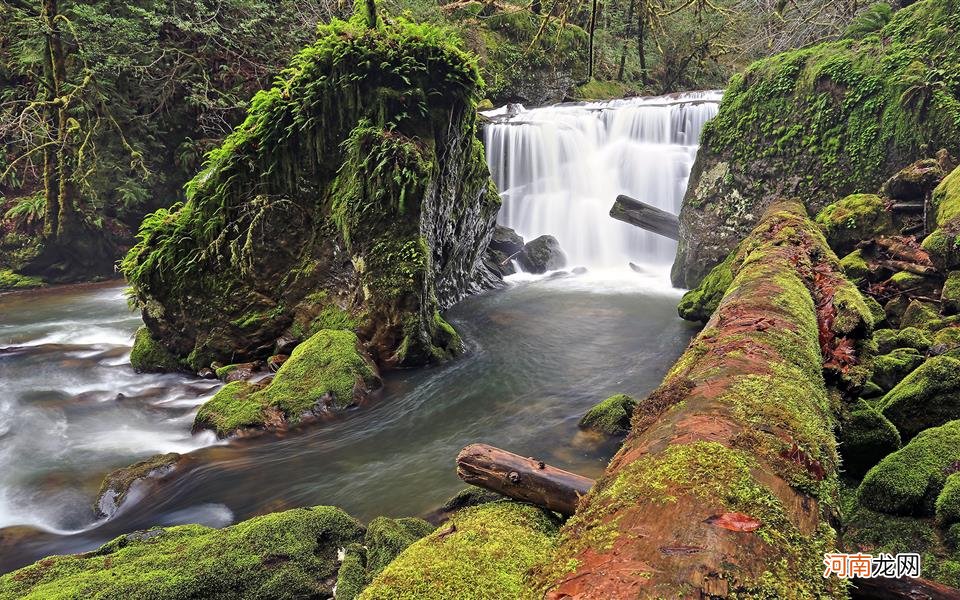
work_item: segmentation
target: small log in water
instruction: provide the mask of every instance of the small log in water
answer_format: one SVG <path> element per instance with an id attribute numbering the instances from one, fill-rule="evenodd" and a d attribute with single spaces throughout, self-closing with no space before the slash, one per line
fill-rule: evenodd
<path id="1" fill-rule="evenodd" d="M 624 195 L 619 195 L 610 211 L 610 216 L 616 219 L 652 232 L 673 240 L 679 240 L 679 221 L 678 216 Z"/>
<path id="2" fill-rule="evenodd" d="M 850 590 L 851 598 L 856 600 L 960 600 L 960 590 L 927 580 L 918 578 L 905 577 L 897 579 L 878 578 L 862 579 L 854 579 Z"/>
<path id="3" fill-rule="evenodd" d="M 566 515 L 573 515 L 580 497 L 586 494 L 595 482 L 591 479 L 550 466 L 534 458 L 526 458 L 486 444 L 473 444 L 464 448 L 457 456 L 457 471 L 460 478 L 467 483 L 477 486 Z"/>

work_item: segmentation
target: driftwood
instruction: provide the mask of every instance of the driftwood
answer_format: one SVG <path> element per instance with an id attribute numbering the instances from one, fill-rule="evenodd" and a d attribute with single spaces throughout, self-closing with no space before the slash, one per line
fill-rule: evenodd
<path id="1" fill-rule="evenodd" d="M 678 216 L 624 195 L 619 195 L 610 211 L 610 216 L 616 219 L 652 232 L 673 240 L 679 240 L 679 221 Z"/>
<path id="2" fill-rule="evenodd" d="M 903 577 L 898 579 L 886 578 L 854 579 L 850 592 L 852 600 L 960 600 L 960 590 L 927 580 L 918 578 Z"/>
<path id="3" fill-rule="evenodd" d="M 464 448 L 457 457 L 457 471 L 460 478 L 467 483 L 487 489 L 521 501 L 525 501 L 564 515 L 572 515 L 576 509 L 580 497 L 586 495 L 595 482 L 591 479 L 550 466 L 534 458 L 526 458 L 486 444 L 473 444 Z"/>

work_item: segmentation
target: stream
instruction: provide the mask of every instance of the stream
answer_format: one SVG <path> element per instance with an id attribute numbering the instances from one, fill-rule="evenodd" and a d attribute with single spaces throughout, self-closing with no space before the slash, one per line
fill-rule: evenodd
<path id="1" fill-rule="evenodd" d="M 214 394 L 221 384 L 181 374 L 135 375 L 127 359 L 140 316 L 128 307 L 122 283 L 70 286 L 0 296 L 0 572 L 10 571 L 47 555 L 88 551 L 123 533 L 152 526 L 198 523 L 219 527 L 263 513 L 314 504 L 338 505 L 364 522 L 376 516 L 426 515 L 463 487 L 455 474 L 454 457 L 468 443 L 484 442 L 597 478 L 620 442 L 579 432 L 577 421 L 594 404 L 620 391 L 640 397 L 654 389 L 697 329 L 675 315 L 681 291 L 670 288 L 668 271 L 675 245 L 606 217 L 615 194 L 625 192 L 677 212 L 704 122 L 716 112 L 716 97 L 692 94 L 685 102 L 642 99 L 536 109 L 497 119 L 486 131 L 490 167 L 506 201 L 500 219 L 528 238 L 545 233 L 556 235 L 575 266 L 588 266 L 586 275 L 512 276 L 507 287 L 468 298 L 445 313 L 469 346 L 465 355 L 439 367 L 388 373 L 379 399 L 332 421 L 278 435 L 218 442 L 211 433 L 190 434 L 195 409 Z M 95 521 L 92 506 L 104 474 L 161 452 L 190 453 L 187 462 L 154 493 L 134 495 L 110 519 Z"/>

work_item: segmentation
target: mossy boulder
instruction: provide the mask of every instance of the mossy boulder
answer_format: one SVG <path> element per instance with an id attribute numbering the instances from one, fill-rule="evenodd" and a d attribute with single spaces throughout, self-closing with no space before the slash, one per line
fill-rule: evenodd
<path id="1" fill-rule="evenodd" d="M 913 327 L 930 330 L 932 326 L 932 322 L 936 322 L 940 320 L 940 315 L 937 306 L 932 303 L 918 300 L 911 300 L 900 319 L 900 324 L 901 328 L 908 328 Z"/>
<path id="2" fill-rule="evenodd" d="M 163 477 L 174 470 L 181 457 L 178 453 L 159 454 L 124 468 L 114 470 L 105 477 L 101 484 L 94 506 L 94 512 L 97 518 L 111 517 L 125 500 L 132 486 L 137 483 L 147 479 Z"/>
<path id="3" fill-rule="evenodd" d="M 857 249 L 844 256 L 840 261 L 840 266 L 844 273 L 849 279 L 857 281 L 866 279 L 870 274 L 870 269 L 861 249 Z"/>
<path id="4" fill-rule="evenodd" d="M 507 501 L 498 501 L 462 510 L 455 514 L 447 525 L 408 547 L 379 574 L 359 598 L 366 600 L 387 598 L 424 600 L 458 598 L 533 598 L 535 594 L 528 580 L 531 569 L 551 559 L 557 530 L 557 522 L 551 515 L 533 506 Z"/>
<path id="5" fill-rule="evenodd" d="M 867 473 L 857 491 L 858 501 L 864 506 L 873 510 L 893 515 L 933 515 L 935 500 L 942 489 L 951 468 L 960 458 L 960 421 L 952 421 L 947 424 L 922 431 L 901 449 L 887 456 Z"/>
<path id="6" fill-rule="evenodd" d="M 135 335 L 134 342 L 130 357 L 130 361 L 134 370 L 139 373 L 168 372 L 175 371 L 181 368 L 179 359 L 154 338 L 146 327 L 139 327 Z"/>
<path id="7" fill-rule="evenodd" d="M 932 344 L 930 350 L 932 354 L 938 355 L 945 354 L 960 358 L 960 356 L 956 356 L 960 350 L 960 327 L 952 326 L 940 330 L 934 335 Z"/>
<path id="8" fill-rule="evenodd" d="M 735 268 L 739 266 L 738 250 L 733 250 L 723 262 L 713 268 L 710 272 L 696 288 L 685 293 L 678 306 L 678 312 L 680 317 L 686 320 L 706 323 L 714 312 L 733 281 Z"/>
<path id="9" fill-rule="evenodd" d="M 950 42 L 960 35 L 960 4 L 946 0 L 920 0 L 895 13 L 883 28 L 862 38 L 831 41 L 785 52 L 754 63 L 730 80 L 717 116 L 706 125 L 680 215 L 680 240 L 671 280 L 677 287 L 694 288 L 748 233 L 771 202 L 778 198 L 800 198 L 813 214 L 846 195 L 877 190 L 887 179 L 934 148 L 960 148 L 960 89 L 950 83 L 960 77 L 960 46 Z"/>
<path id="10" fill-rule="evenodd" d="M 932 262 L 938 269 L 948 271 L 960 268 L 960 167 L 952 171 L 933 192 L 930 207 L 927 212 L 928 218 L 927 228 L 933 232 L 923 240 L 922 247 L 929 255 Z"/>
<path id="11" fill-rule="evenodd" d="M 41 287 L 45 285 L 43 280 L 39 277 L 22 275 L 8 269 L 0 269 L 0 292 L 19 290 Z"/>
<path id="12" fill-rule="evenodd" d="M 924 201 L 927 197 L 939 184 L 946 175 L 939 161 L 932 158 L 920 160 L 906 167 L 894 175 L 883 184 L 881 192 L 884 196 L 894 199 L 906 201 Z"/>
<path id="13" fill-rule="evenodd" d="M 897 330 L 893 329 L 878 329 L 874 331 L 874 340 L 877 345 L 877 354 L 887 354 L 898 348 L 911 348 L 921 352 L 925 352 L 931 347 L 932 343 L 931 339 L 927 333 L 920 329 L 915 327 L 909 327 Z"/>
<path id="14" fill-rule="evenodd" d="M 941 296 L 941 312 L 945 315 L 952 315 L 960 313 L 960 271 L 953 271 L 949 273 L 943 286 Z"/>
<path id="15" fill-rule="evenodd" d="M 937 498 L 935 505 L 935 512 L 937 520 L 941 527 L 947 527 L 960 522 L 960 473 L 952 473 L 947 478 L 942 491 Z"/>
<path id="16" fill-rule="evenodd" d="M 909 440 L 924 430 L 960 418 L 960 360 L 946 356 L 937 356 L 928 360 L 906 377 L 887 394 L 878 404 L 878 408 L 899 430 L 904 440 Z"/>
<path id="17" fill-rule="evenodd" d="M 899 348 L 887 354 L 879 356 L 874 359 L 874 366 L 872 381 L 885 390 L 891 389 L 923 363 L 925 359 L 915 348 Z"/>
<path id="18" fill-rule="evenodd" d="M 591 430 L 610 435 L 621 435 L 629 431 L 633 412 L 637 404 L 636 400 L 625 394 L 616 394 L 596 405 L 583 416 L 579 423 L 579 428 Z"/>
<path id="19" fill-rule="evenodd" d="M 120 536 L 95 551 L 82 554 L 50 557 L 0 578 L 0 598 L 48 600 L 82 598 L 122 599 L 135 598 L 234 599 L 331 597 L 339 566 L 337 550 L 360 540 L 363 531 L 358 522 L 336 507 L 319 506 L 295 509 L 254 518 L 220 530 L 197 525 L 189 525 L 149 530 Z"/>
<path id="20" fill-rule="evenodd" d="M 450 337 L 434 316 L 484 282 L 496 279 L 481 260 L 493 232 L 500 201 L 491 180 L 477 132 L 476 104 L 484 90 L 476 61 L 445 28 L 394 18 L 372 30 L 359 15 L 348 22 L 335 19 L 317 28 L 317 39 L 294 57 L 273 88 L 261 91 L 252 99 L 247 117 L 208 158 L 204 169 L 187 185 L 187 201 L 149 215 L 140 227 L 139 240 L 121 263 L 150 333 L 177 357 L 187 357 L 194 368 L 266 358 L 291 339 L 302 341 L 319 328 L 348 328 L 358 334 L 378 365 L 389 368 L 415 366 L 448 358 L 460 349 L 444 344 Z"/>
<path id="21" fill-rule="evenodd" d="M 382 385 L 375 365 L 361 352 L 356 334 L 345 330 L 321 330 L 297 347 L 268 384 L 260 385 L 237 381 L 228 384 L 198 410 L 193 429 L 213 429 L 221 438 L 246 429 L 280 428 L 313 419 L 331 411 L 342 410 L 366 400 L 370 394 Z"/>
<path id="22" fill-rule="evenodd" d="M 353 543 L 345 547 L 343 551 L 343 558 L 337 576 L 334 596 L 334 600 L 354 600 L 368 584 L 366 569 L 366 549 L 360 543 Z"/>
<path id="23" fill-rule="evenodd" d="M 413 543 L 434 531 L 436 527 L 421 519 L 415 518 L 408 518 L 392 519 L 385 517 L 376 517 L 367 527 L 364 539 L 364 545 L 366 549 L 366 566 L 368 581 L 377 575 L 404 550 Z"/>
<path id="24" fill-rule="evenodd" d="M 896 233 L 891 215 L 883 199 L 878 196 L 870 194 L 854 194 L 846 197 L 826 207 L 817 214 L 816 221 L 823 229 L 830 245 L 837 252 L 843 254 L 851 252 L 860 241 L 884 235 L 892 235 Z"/>
<path id="25" fill-rule="evenodd" d="M 886 322 L 887 318 L 886 313 L 883 306 L 872 296 L 865 294 L 863 296 L 864 302 L 872 316 L 875 327 L 879 327 Z"/>
<path id="26" fill-rule="evenodd" d="M 893 424 L 865 401 L 860 400 L 843 423 L 839 449 L 843 460 L 844 469 L 850 474 L 856 477 L 861 477 L 872 467 L 889 454 L 901 448 L 901 439 L 899 433 Z"/>
<path id="27" fill-rule="evenodd" d="M 523 270 L 528 273 L 541 274 L 549 271 L 563 268 L 567 263 L 567 259 L 556 238 L 550 235 L 543 235 L 525 244 L 517 257 L 518 262 Z"/>

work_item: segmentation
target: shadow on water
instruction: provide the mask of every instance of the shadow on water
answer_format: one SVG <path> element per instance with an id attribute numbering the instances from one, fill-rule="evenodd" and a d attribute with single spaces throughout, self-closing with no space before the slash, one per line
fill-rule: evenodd
<path id="1" fill-rule="evenodd" d="M 358 518 L 426 514 L 462 487 L 455 474 L 454 457 L 466 443 L 485 442 L 596 478 L 617 447 L 617 441 L 597 441 L 578 431 L 576 422 L 591 405 L 618 391 L 641 396 L 655 388 L 694 330 L 675 316 L 678 293 L 648 279 L 620 274 L 617 280 L 587 277 L 521 282 L 509 288 L 467 299 L 446 315 L 468 342 L 468 354 L 444 366 L 391 373 L 379 401 L 347 412 L 341 419 L 290 433 L 215 445 L 210 437 L 188 434 L 195 407 L 214 391 L 209 383 L 176 375 L 135 375 L 125 361 L 138 318 L 126 309 L 119 286 L 46 293 L 39 302 L 0 298 L 0 347 L 18 347 L 0 353 L 0 378 L 7 393 L 0 401 L 0 526 L 0 571 L 7 571 L 49 554 L 87 551 L 122 533 L 151 526 L 195 522 L 219 526 L 270 511 L 315 504 L 339 505 Z M 103 523 L 94 523 L 90 507 L 104 472 L 158 452 L 194 450 L 181 473 Z"/>

